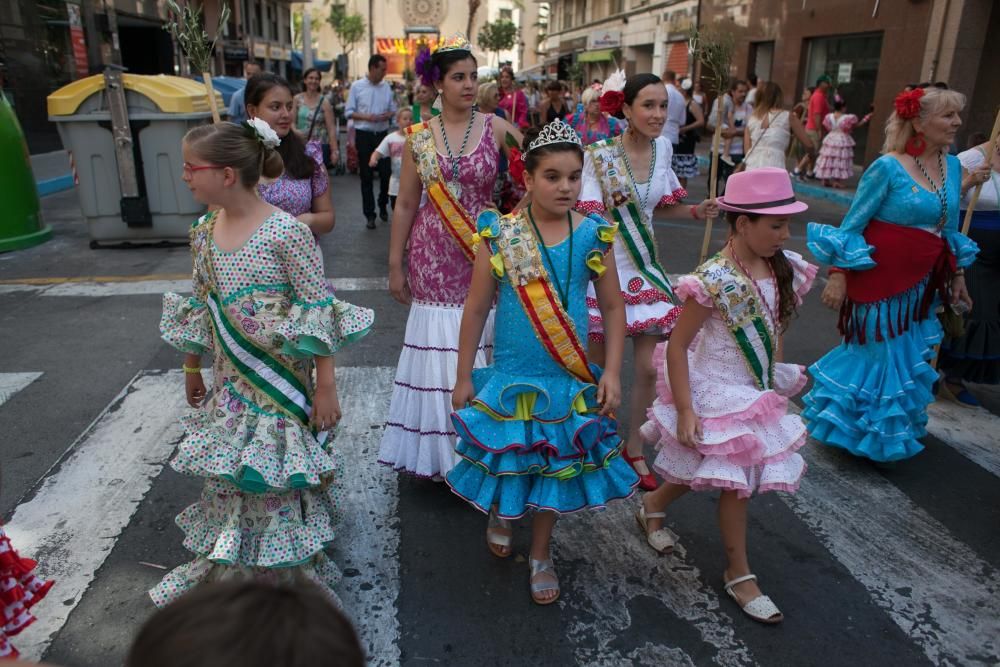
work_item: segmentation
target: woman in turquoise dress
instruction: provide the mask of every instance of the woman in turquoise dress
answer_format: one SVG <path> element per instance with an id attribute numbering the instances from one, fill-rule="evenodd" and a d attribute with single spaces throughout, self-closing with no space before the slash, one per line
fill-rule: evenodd
<path id="1" fill-rule="evenodd" d="M 810 222 L 808 229 L 808 247 L 821 262 L 832 265 L 830 279 L 822 297 L 824 304 L 839 310 L 843 342 L 809 368 L 815 384 L 804 400 L 809 432 L 818 441 L 880 463 L 910 458 L 924 449 L 918 440 L 926 434 L 927 406 L 934 398 L 931 387 L 938 375 L 930 363 L 943 333 L 935 313 L 942 302 L 971 304 L 963 275 L 978 253 L 977 244 L 960 233 L 958 213 L 962 168 L 957 158 L 946 154 L 960 124 L 965 98 L 958 92 L 931 88 L 900 94 L 886 129 L 884 152 L 864 173 L 851 207 L 839 228 Z"/>
<path id="2" fill-rule="evenodd" d="M 628 497 L 639 478 L 621 456 L 622 444 L 612 412 L 620 400 L 620 369 L 624 343 L 624 306 L 610 249 L 615 229 L 595 215 L 590 217 L 571 211 L 578 195 L 583 162 L 580 141 L 571 127 L 558 120 L 548 125 L 525 152 L 525 181 L 533 201 L 526 209 L 501 218 L 494 210 L 481 213 L 477 224 L 482 240 L 462 321 L 453 420 L 459 439 L 455 450 L 461 458 L 446 478 L 453 491 L 489 516 L 486 543 L 493 554 L 504 559 L 512 554 L 509 522 L 535 509 L 529 564 L 531 597 L 538 604 L 552 604 L 560 593 L 548 545 L 557 514 L 604 506 L 612 499 Z M 588 284 L 599 277 L 597 295 L 606 324 L 606 371 L 588 363 L 585 355 L 588 320 L 586 297 Z M 473 370 L 474 355 L 495 294 L 496 298 L 494 365 Z"/>

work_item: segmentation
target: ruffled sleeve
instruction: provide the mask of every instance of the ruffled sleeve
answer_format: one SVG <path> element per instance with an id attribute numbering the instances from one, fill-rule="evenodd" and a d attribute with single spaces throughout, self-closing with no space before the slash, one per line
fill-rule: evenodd
<path id="1" fill-rule="evenodd" d="M 582 177 L 582 185 L 576 209 L 583 213 L 604 213 L 605 209 L 601 187 L 596 172 L 591 155 L 591 151 L 584 149 L 584 161 Z"/>
<path id="2" fill-rule="evenodd" d="M 859 119 L 856 115 L 852 114 L 847 114 L 841 119 L 840 127 L 843 131 L 848 133 L 852 132 L 855 127 L 858 123 Z"/>
<path id="3" fill-rule="evenodd" d="M 828 131 L 832 131 L 834 124 L 834 117 L 832 113 L 831 114 L 827 114 L 824 118 L 822 122 L 823 127 Z"/>
<path id="4" fill-rule="evenodd" d="M 311 186 L 312 196 L 314 199 L 326 193 L 329 188 L 329 177 L 325 166 L 321 144 L 317 141 L 311 141 L 306 144 L 305 152 L 316 164 L 311 181 Z"/>
<path id="5" fill-rule="evenodd" d="M 160 322 L 160 331 L 162 339 L 181 352 L 200 355 L 211 351 L 213 346 L 210 318 L 206 304 L 193 297 L 187 297 L 171 292 L 163 295 L 163 309 Z"/>
<path id="6" fill-rule="evenodd" d="M 355 306 L 331 296 L 324 276 L 322 259 L 309 227 L 286 214 L 278 223 L 283 226 L 278 252 L 293 292 L 293 301 L 286 318 L 275 329 L 275 334 L 282 343 L 282 353 L 296 357 L 329 356 L 344 346 L 364 336 L 370 331 L 374 318 L 373 310 Z"/>
<path id="7" fill-rule="evenodd" d="M 496 245 L 500 230 L 499 225 L 500 214 L 494 209 L 484 209 L 476 219 L 477 231 L 476 235 L 481 243 L 486 243 L 491 255 L 490 261 L 494 276 L 498 281 L 504 276 L 504 264 Z"/>
<path id="8" fill-rule="evenodd" d="M 675 294 L 681 302 L 691 299 L 708 308 L 715 308 L 714 303 L 712 299 L 705 290 L 702 281 L 693 275 L 690 274 L 679 277 L 673 286 Z"/>
<path id="9" fill-rule="evenodd" d="M 974 262 L 979 252 L 978 244 L 960 231 L 960 211 L 958 206 L 948 205 L 948 219 L 943 230 L 943 236 L 948 243 L 959 267 L 967 267 Z M 958 201 L 961 195 L 962 163 L 958 157 L 948 156 L 947 161 L 949 200 L 953 202 Z"/>
<path id="10" fill-rule="evenodd" d="M 839 227 L 810 222 L 807 227 L 807 247 L 820 262 L 851 270 L 865 270 L 875 267 L 875 262 L 870 258 L 874 248 L 865 241 L 863 233 L 869 222 L 881 208 L 888 194 L 892 177 L 888 160 L 895 160 L 890 156 L 883 156 L 875 161 L 863 174 L 851 206 Z"/>
<path id="11" fill-rule="evenodd" d="M 610 251 L 619 227 L 608 223 L 597 214 L 588 214 L 587 217 L 595 226 L 594 247 L 588 252 L 586 262 L 588 268 L 591 272 L 591 279 L 596 280 L 602 277 L 606 271 L 605 258 Z"/>
<path id="12" fill-rule="evenodd" d="M 787 250 L 783 250 L 784 254 L 792 268 L 793 274 L 793 291 L 795 295 L 797 305 L 801 305 L 805 294 L 811 289 L 818 271 L 818 267 L 808 262 L 799 254 L 793 251 Z"/>

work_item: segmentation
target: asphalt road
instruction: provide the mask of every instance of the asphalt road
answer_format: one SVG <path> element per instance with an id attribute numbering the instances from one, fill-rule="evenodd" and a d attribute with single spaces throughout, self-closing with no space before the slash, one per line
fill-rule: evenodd
<path id="1" fill-rule="evenodd" d="M 724 559 L 715 523 L 715 498 L 695 493 L 678 503 L 667 521 L 682 545 L 674 556 L 660 559 L 643 544 L 631 515 L 634 498 L 600 513 L 566 518 L 556 527 L 555 558 L 563 588 L 560 604 L 545 609 L 530 603 L 527 587 L 527 527 L 516 529 L 514 560 L 496 561 L 483 546 L 484 519 L 440 485 L 399 476 L 373 463 L 407 313 L 384 289 L 389 228 L 364 229 L 357 177 L 344 175 L 332 182 L 338 228 L 322 240 L 328 275 L 340 280 L 339 297 L 376 310 L 375 332 L 337 356 L 346 419 L 337 440 L 346 479 L 345 524 L 331 553 L 345 573 L 342 595 L 376 664 L 521 665 L 685 665 L 997 664 L 1000 659 L 1000 484 L 1000 459 L 995 448 L 1000 398 L 984 389 L 987 409 L 964 411 L 952 405 L 936 405 L 925 453 L 887 472 L 809 443 L 806 454 L 810 467 L 799 495 L 762 495 L 751 504 L 750 557 L 765 591 L 782 607 L 787 619 L 780 627 L 762 627 L 745 618 L 721 590 Z M 55 229 L 54 240 L 36 248 L 0 255 L 0 322 L 6 343 L 0 355 L 0 462 L 3 466 L 0 512 L 43 565 L 65 574 L 38 610 L 42 620 L 14 643 L 56 664 L 78 667 L 119 664 L 136 629 L 153 611 L 145 593 L 168 569 L 189 559 L 172 518 L 197 497 L 201 481 L 182 477 L 164 465 L 180 434 L 180 356 L 157 337 L 161 288 L 191 271 L 186 246 L 91 250 L 73 191 L 44 199 L 45 218 Z M 819 304 L 819 284 L 805 301 L 786 339 L 785 360 L 809 364 L 837 343 L 834 314 Z M 694 269 L 704 229 L 682 207 L 655 220 L 662 261 L 672 274 Z M 811 210 L 797 221 L 788 248 L 805 254 L 805 221 L 837 222 L 843 209 L 811 200 Z M 720 247 L 726 232 L 718 224 L 712 239 Z M 703 183 L 692 183 L 692 199 L 705 192 Z"/>

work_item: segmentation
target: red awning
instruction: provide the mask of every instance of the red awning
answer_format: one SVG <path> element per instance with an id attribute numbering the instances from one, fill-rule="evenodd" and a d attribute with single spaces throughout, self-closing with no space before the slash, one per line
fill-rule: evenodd
<path id="1" fill-rule="evenodd" d="M 666 65 L 666 69 L 672 70 L 681 77 L 685 76 L 688 72 L 688 44 L 686 41 L 669 43 L 669 52 Z"/>

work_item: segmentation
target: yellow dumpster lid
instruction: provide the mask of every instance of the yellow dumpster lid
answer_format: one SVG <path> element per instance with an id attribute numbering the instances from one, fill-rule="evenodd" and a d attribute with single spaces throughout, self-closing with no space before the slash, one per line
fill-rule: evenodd
<path id="1" fill-rule="evenodd" d="M 206 89 L 203 83 L 180 77 L 168 75 L 141 75 L 124 73 L 123 78 L 125 88 L 139 93 L 151 99 L 163 113 L 189 113 L 210 111 Z M 92 75 L 72 82 L 52 93 L 47 97 L 48 113 L 52 116 L 72 115 L 86 99 L 104 89 L 105 83 L 103 75 Z M 224 110 L 222 94 L 216 91 L 217 107 Z"/>

